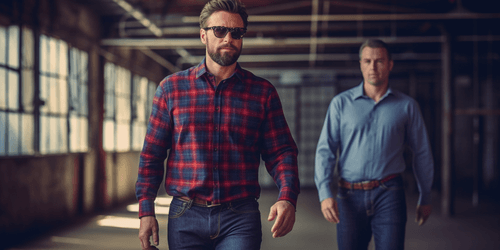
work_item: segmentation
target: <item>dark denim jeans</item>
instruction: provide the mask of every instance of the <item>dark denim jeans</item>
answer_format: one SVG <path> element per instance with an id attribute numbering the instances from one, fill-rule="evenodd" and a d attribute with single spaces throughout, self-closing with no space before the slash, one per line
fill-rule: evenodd
<path id="1" fill-rule="evenodd" d="M 190 202 L 180 200 L 175 198 L 171 203 L 170 208 L 168 224 L 168 241 L 169 249 L 174 250 L 193 250 L 197 249 L 202 250 L 208 249 L 219 250 L 231 250 L 235 249 L 250 250 L 256 250 L 260 249 L 262 238 L 262 233 L 261 220 L 258 202 L 254 199 L 247 199 L 239 201 L 227 203 L 220 206 L 212 207 L 202 207 L 194 205 Z"/>
<path id="2" fill-rule="evenodd" d="M 403 183 L 401 176 L 383 183 L 381 186 L 371 190 L 356 190 L 339 188 L 337 198 L 340 222 L 337 226 L 337 233 L 338 245 L 340 250 L 366 250 L 373 234 L 376 249 L 391 250 L 396 250 L 404 249 L 405 230 L 407 218 L 406 202 Z"/>

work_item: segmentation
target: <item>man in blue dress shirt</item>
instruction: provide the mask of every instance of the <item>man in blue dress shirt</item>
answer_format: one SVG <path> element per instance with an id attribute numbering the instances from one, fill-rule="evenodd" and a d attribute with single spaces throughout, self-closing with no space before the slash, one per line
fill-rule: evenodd
<path id="1" fill-rule="evenodd" d="M 432 211 L 430 194 L 434 171 L 433 159 L 425 126 L 420 110 L 416 101 L 410 97 L 389 87 L 389 75 L 394 63 L 387 45 L 381 40 L 367 40 L 360 48 L 360 66 L 364 80 L 361 84 L 334 97 L 330 104 L 316 150 L 315 173 L 315 182 L 318 189 L 322 212 L 326 220 L 332 223 L 337 223 L 337 236 L 339 249 L 367 249 L 373 234 L 376 249 L 403 249 L 407 216 L 405 196 L 401 173 L 405 170 L 404 149 L 408 145 L 413 153 L 413 169 L 420 194 L 417 206 L 416 220 L 420 225 L 424 224 Z M 334 169 L 337 162 L 339 175 L 338 190 L 336 200 L 331 190 Z"/>

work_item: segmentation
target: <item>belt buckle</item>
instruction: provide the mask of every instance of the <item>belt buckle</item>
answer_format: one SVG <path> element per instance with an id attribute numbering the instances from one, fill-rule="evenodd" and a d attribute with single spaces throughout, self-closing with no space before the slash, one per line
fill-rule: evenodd
<path id="1" fill-rule="evenodd" d="M 373 189 L 373 185 L 372 185 L 371 181 L 363 181 L 359 184 L 361 184 L 363 190 L 369 190 Z"/>
<path id="2" fill-rule="evenodd" d="M 208 207 L 213 207 L 221 205 L 221 204 L 212 203 L 212 201 L 205 201 L 205 206 Z"/>

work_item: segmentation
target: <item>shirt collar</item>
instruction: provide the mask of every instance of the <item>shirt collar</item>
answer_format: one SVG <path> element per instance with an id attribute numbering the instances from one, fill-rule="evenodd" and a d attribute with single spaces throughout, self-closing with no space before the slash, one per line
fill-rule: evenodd
<path id="1" fill-rule="evenodd" d="M 210 74 L 206 66 L 206 57 L 195 67 L 194 71 L 195 71 L 196 78 L 200 78 L 202 75 L 206 74 Z M 242 81 L 244 77 L 244 71 L 239 64 L 238 62 L 235 69 L 235 71 L 231 77 L 230 78 L 234 76 L 234 75 L 241 81 Z"/>
<path id="2" fill-rule="evenodd" d="M 369 97 L 364 94 L 364 82 L 360 82 L 362 83 L 355 87 L 353 94 L 354 94 L 354 99 L 357 99 L 361 97 Z M 385 98 L 386 96 L 390 95 L 394 95 L 394 93 L 391 87 L 389 86 L 386 93 L 385 94 L 381 99 L 381 100 Z"/>

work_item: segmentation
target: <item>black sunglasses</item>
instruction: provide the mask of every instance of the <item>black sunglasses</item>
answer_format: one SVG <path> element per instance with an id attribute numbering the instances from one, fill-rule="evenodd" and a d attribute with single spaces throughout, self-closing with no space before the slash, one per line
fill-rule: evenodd
<path id="1" fill-rule="evenodd" d="M 227 34 L 229 32 L 231 33 L 231 37 L 234 39 L 241 39 L 244 35 L 246 32 L 246 28 L 232 28 L 221 26 L 215 26 L 211 27 L 203 28 L 205 30 L 213 29 L 214 35 L 218 38 L 224 38 Z"/>

